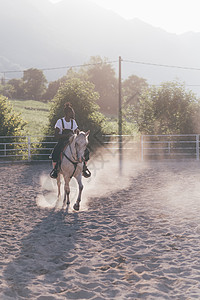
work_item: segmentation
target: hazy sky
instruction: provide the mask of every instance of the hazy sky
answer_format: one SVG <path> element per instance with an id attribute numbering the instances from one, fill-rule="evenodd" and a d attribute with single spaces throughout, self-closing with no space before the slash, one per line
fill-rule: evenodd
<path id="1" fill-rule="evenodd" d="M 200 32 L 200 0 L 88 0 L 99 5 L 107 9 L 113 10 L 119 14 L 123 17 L 127 19 L 131 19 L 136 17 L 154 26 L 159 27 L 169 32 L 180 34 L 189 31 Z M 51 0 L 52 2 L 56 2 L 61 0 Z"/>

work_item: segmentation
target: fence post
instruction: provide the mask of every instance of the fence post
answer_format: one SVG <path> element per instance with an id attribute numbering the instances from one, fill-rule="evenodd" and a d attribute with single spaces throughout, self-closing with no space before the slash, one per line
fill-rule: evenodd
<path id="1" fill-rule="evenodd" d="M 31 161 L 31 139 L 29 135 L 28 138 L 28 161 Z"/>
<path id="2" fill-rule="evenodd" d="M 141 161 L 145 160 L 144 159 L 144 154 L 143 141 L 143 135 L 141 135 Z"/>
<path id="3" fill-rule="evenodd" d="M 6 142 L 4 145 L 4 156 L 6 156 Z"/>
<path id="4" fill-rule="evenodd" d="M 171 143 L 172 142 L 168 141 L 168 153 L 170 156 L 171 152 Z"/>
<path id="5" fill-rule="evenodd" d="M 196 137 L 196 160 L 199 161 L 199 134 L 197 134 Z"/>

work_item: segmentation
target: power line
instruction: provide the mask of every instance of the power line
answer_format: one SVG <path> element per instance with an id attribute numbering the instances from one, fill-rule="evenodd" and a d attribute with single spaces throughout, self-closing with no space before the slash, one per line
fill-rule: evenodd
<path id="1" fill-rule="evenodd" d="M 173 68 L 188 70 L 191 70 L 200 71 L 200 68 L 183 66 L 172 65 L 162 64 L 153 63 L 147 62 L 137 61 L 131 60 L 121 59 L 122 62 L 129 63 L 140 64 L 145 65 L 158 67 Z M 101 62 L 97 63 L 91 63 L 75 65 L 70 65 L 57 67 L 41 68 L 35 68 L 42 71 L 51 71 L 65 69 L 75 68 L 86 67 L 91 66 L 100 65 L 103 63 Z M 10 73 L 22 73 L 30 69 L 31 69 L 30 67 L 29 69 L 17 70 L 10 70 L 0 71 L 0 73 L 4 75 Z M 102 62 L 108 64 L 114 63 L 118 63 L 118 60 L 115 60 L 111 61 Z M 190 85 L 188 84 L 187 86 L 195 87 L 199 87 L 200 85 L 196 84 L 197 85 Z M 8 80 L 10 79 L 6 79 L 4 80 Z"/>
<path id="2" fill-rule="evenodd" d="M 160 64 L 145 62 L 138 61 L 128 60 L 123 60 L 123 62 L 127 62 L 131 63 L 140 64 L 154 66 L 160 67 L 175 68 L 189 70 L 193 70 L 200 71 L 200 68 L 191 67 L 181 66 L 172 65 Z"/>
<path id="3" fill-rule="evenodd" d="M 57 70 L 64 69 L 77 68 L 91 66 L 97 65 L 101 65 L 102 63 L 102 62 L 100 62 L 98 63 L 92 63 L 76 65 L 72 65 L 57 67 L 41 68 L 37 68 L 38 70 L 45 71 Z M 0 71 L 0 73 L 4 74 L 13 73 L 22 73 L 26 71 L 27 70 L 29 69 L 24 69 L 22 70 L 12 70 Z M 119 62 L 117 61 L 118 60 L 114 61 L 103 62 L 104 63 L 109 64 Z"/>
<path id="4" fill-rule="evenodd" d="M 151 66 L 162 67 L 173 68 L 189 70 L 193 70 L 200 71 L 200 68 L 183 66 L 171 65 L 161 64 L 146 62 L 122 59 L 122 62 L 126 62 L 130 63 L 147 65 Z M 72 65 L 56 67 L 42 68 L 37 68 L 42 71 L 47 71 L 65 69 L 75 68 L 86 67 L 90 66 L 99 65 L 103 63 L 101 62 L 97 63 L 90 63 L 86 64 Z M 0 73 L 4 74 L 13 73 L 20 73 L 25 71 L 29 69 L 24 69 L 22 70 L 10 70 L 0 71 Z M 112 61 L 102 62 L 108 64 L 112 63 L 116 63 L 119 61 L 116 60 Z"/>

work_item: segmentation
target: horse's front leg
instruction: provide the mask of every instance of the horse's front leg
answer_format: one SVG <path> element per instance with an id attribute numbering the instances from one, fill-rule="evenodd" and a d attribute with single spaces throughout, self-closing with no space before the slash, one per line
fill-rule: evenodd
<path id="1" fill-rule="evenodd" d="M 79 190 L 78 197 L 76 203 L 75 203 L 73 208 L 78 211 L 80 207 L 81 198 L 83 187 L 82 180 L 82 176 L 80 175 L 77 179 L 76 177 L 79 186 Z"/>
<path id="2" fill-rule="evenodd" d="M 69 197 L 70 191 L 69 183 L 70 179 L 67 177 L 64 178 L 65 182 L 64 191 L 64 195 L 63 206 L 64 206 L 66 202 L 66 197 L 67 199 L 67 205 L 71 204 L 70 203 Z"/>

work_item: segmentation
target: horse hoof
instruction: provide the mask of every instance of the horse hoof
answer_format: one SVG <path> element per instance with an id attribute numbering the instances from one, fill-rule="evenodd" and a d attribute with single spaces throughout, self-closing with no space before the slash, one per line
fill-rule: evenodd
<path id="1" fill-rule="evenodd" d="M 78 211 L 79 209 L 79 204 L 75 203 L 73 207 L 74 209 L 74 210 Z"/>

